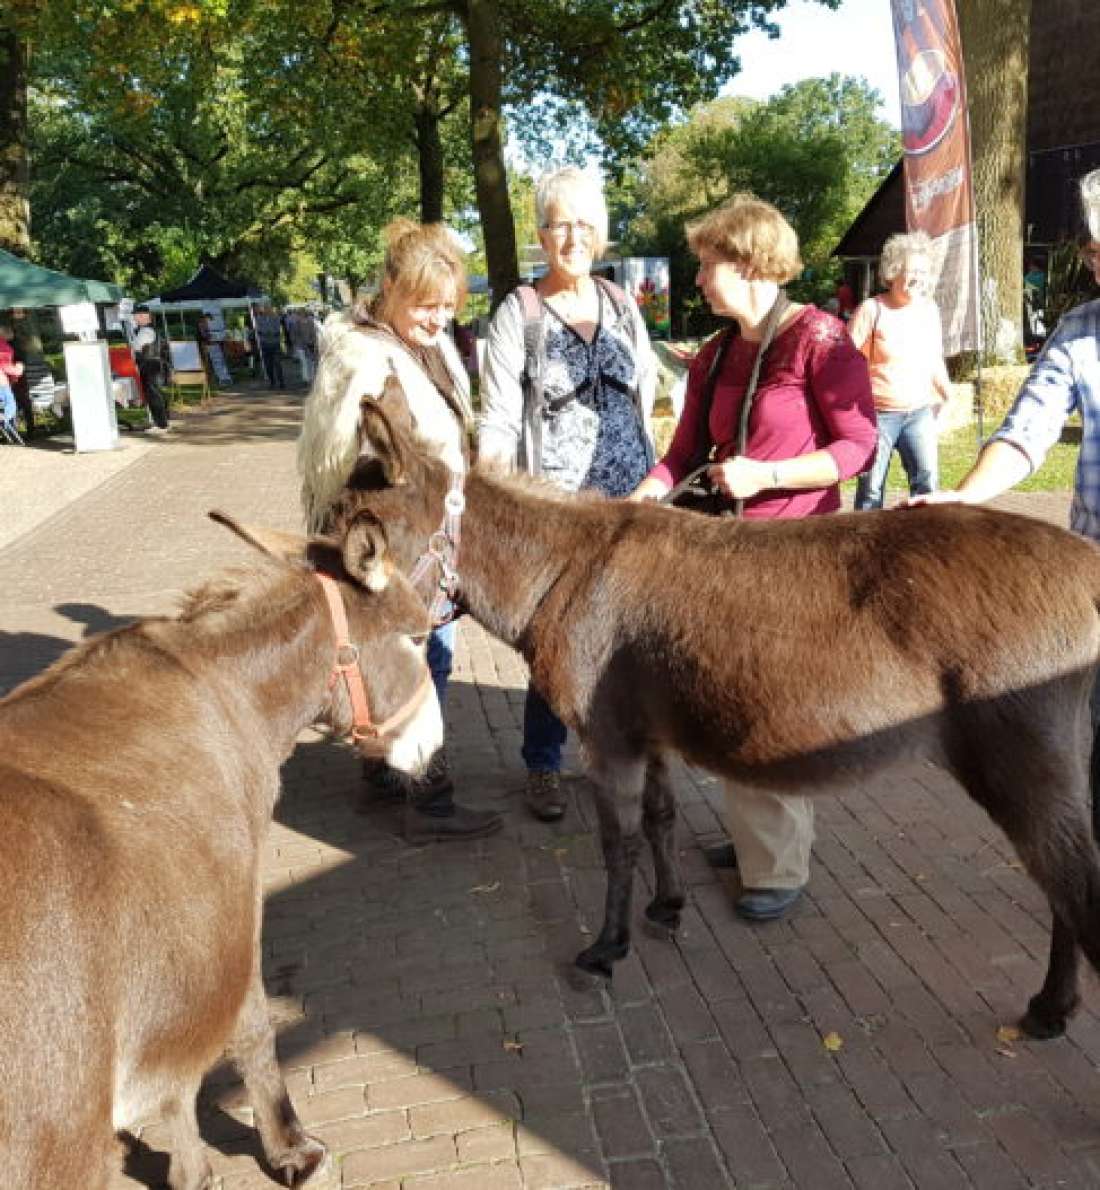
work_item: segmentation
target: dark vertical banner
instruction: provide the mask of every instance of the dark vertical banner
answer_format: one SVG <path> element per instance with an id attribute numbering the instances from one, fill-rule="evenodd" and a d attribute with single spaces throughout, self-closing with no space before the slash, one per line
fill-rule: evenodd
<path id="1" fill-rule="evenodd" d="M 965 79 L 960 39 L 953 0 L 891 0 L 898 60 L 907 226 L 910 231 L 923 230 L 932 238 L 934 250 L 935 297 L 941 313 L 946 355 L 979 348 L 977 245 Z"/>

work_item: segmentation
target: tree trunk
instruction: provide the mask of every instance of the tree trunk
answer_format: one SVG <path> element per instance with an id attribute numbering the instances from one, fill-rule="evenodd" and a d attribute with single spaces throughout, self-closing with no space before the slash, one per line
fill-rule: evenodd
<path id="1" fill-rule="evenodd" d="M 27 62 L 25 45 L 14 30 L 0 29 L 0 247 L 20 257 L 26 257 L 30 247 L 30 233 L 27 96 Z"/>
<path id="2" fill-rule="evenodd" d="M 1031 0 L 958 0 L 958 13 L 967 79 L 971 124 L 974 188 L 980 252 L 982 330 L 985 353 L 998 362 L 1017 362 L 1022 356 L 1024 199 L 1026 167 L 1027 101 Z"/>
<path id="3" fill-rule="evenodd" d="M 430 105 L 424 104 L 417 107 L 414 115 L 420 187 L 421 221 L 426 224 L 443 221 L 444 181 L 444 157 L 440 132 L 440 116 Z"/>
<path id="4" fill-rule="evenodd" d="M 486 252 L 489 285 L 494 308 L 519 281 L 517 249 L 501 139 L 501 105 L 503 53 L 498 0 L 467 0 L 465 13 L 470 56 L 471 141 L 477 199 Z"/>

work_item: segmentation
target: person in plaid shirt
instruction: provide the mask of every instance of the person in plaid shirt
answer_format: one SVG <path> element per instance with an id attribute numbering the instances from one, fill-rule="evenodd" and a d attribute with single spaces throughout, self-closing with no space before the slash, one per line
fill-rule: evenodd
<path id="1" fill-rule="evenodd" d="M 956 489 L 911 498 L 906 505 L 947 502 L 982 503 L 1009 489 L 1040 466 L 1050 448 L 1059 440 L 1065 420 L 1076 411 L 1082 418 L 1082 438 L 1075 476 L 1069 528 L 1100 543 L 1100 299 L 1074 307 L 1063 317 L 1042 350 L 1001 427 L 989 439 L 973 467 Z M 1100 285 L 1100 168 L 1087 174 L 1080 182 L 1082 205 L 1090 239 L 1082 250 L 1082 258 Z M 1092 692 L 1093 742 L 1091 764 L 1094 832 L 1100 840 L 1100 677 Z"/>
<path id="2" fill-rule="evenodd" d="M 1070 528 L 1100 542 L 1100 299 L 1070 309 L 1050 336 L 1002 425 L 989 439 L 975 464 L 956 489 L 911 498 L 909 505 L 950 501 L 980 504 L 1002 493 L 1036 470 L 1059 438 L 1066 419 L 1076 411 L 1083 421 L 1082 444 L 1076 470 Z M 1082 257 L 1100 284 L 1100 168 L 1087 174 L 1079 185 L 1090 241 L 1082 250 Z"/>

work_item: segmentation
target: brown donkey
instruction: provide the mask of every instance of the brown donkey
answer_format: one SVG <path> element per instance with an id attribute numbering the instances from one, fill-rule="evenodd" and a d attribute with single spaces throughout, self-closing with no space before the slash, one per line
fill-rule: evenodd
<path id="1" fill-rule="evenodd" d="M 380 724 L 359 728 L 370 748 L 407 771 L 417 771 L 442 741 L 442 725 L 423 654 L 428 615 L 405 578 L 391 574 L 381 529 L 364 518 L 340 542 L 306 541 L 242 527 L 212 513 L 266 555 L 252 569 L 209 584 L 192 594 L 178 618 L 151 618 L 84 644 L 0 701 L 0 1179 L 18 1190 L 103 1190 L 117 1149 L 112 1134 L 155 1112 L 171 1126 L 171 1190 L 201 1190 L 213 1182 L 194 1113 L 200 1079 L 226 1049 L 244 1077 L 269 1165 L 287 1185 L 300 1185 L 324 1163 L 325 1148 L 304 1133 L 278 1068 L 260 973 L 261 852 L 279 790 L 279 770 L 301 729 L 319 719 L 345 734 L 360 693 Z"/>
<path id="2" fill-rule="evenodd" d="M 1033 1036 L 1057 1035 L 1077 1001 L 1077 946 L 1100 970 L 1100 868 L 1088 811 L 1089 694 L 1100 649 L 1100 549 L 1060 528 L 991 510 L 954 506 L 762 523 L 709 519 L 655 506 L 558 495 L 529 481 L 503 479 L 475 470 L 467 478 L 456 569 L 461 601 L 478 622 L 523 653 L 538 689 L 581 740 L 594 782 L 608 879 L 605 920 L 597 940 L 575 959 L 580 970 L 606 977 L 629 948 L 632 874 L 643 831 L 653 851 L 657 891 L 645 915 L 658 928 L 676 929 L 684 899 L 673 843 L 674 811 L 664 756 L 671 751 L 716 774 L 783 791 L 839 786 L 906 755 L 929 758 L 951 772 L 1006 833 L 1053 908 L 1049 974 L 1023 1020 Z M 399 402 L 390 395 L 363 405 L 364 448 L 339 514 L 349 526 L 362 511 L 383 521 L 397 561 L 409 568 L 439 531 L 451 476 L 412 437 Z"/>

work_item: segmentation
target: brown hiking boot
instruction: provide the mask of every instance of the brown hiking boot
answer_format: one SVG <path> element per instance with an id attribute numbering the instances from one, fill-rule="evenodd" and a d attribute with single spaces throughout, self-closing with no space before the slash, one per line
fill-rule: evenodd
<path id="1" fill-rule="evenodd" d="M 561 789 L 560 774 L 556 771 L 545 771 L 533 770 L 528 772 L 525 790 L 525 798 L 528 809 L 534 817 L 544 822 L 552 822 L 560 820 L 565 812 L 565 797 Z"/>

